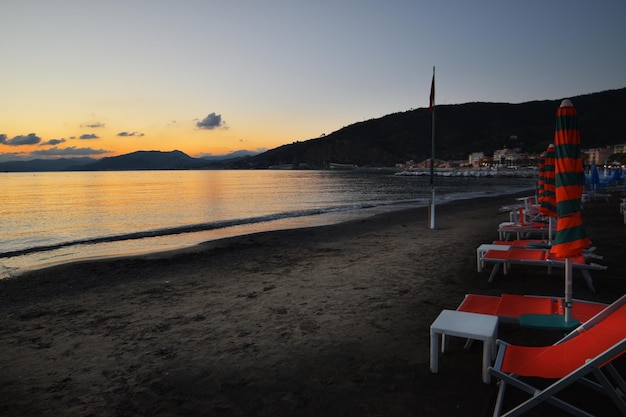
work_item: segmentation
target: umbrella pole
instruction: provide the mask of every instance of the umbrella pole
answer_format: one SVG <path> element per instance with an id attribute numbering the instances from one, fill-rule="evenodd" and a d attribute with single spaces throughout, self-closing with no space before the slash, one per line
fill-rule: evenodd
<path id="1" fill-rule="evenodd" d="M 552 220 L 553 220 L 552 216 L 548 216 L 548 223 L 549 229 L 548 238 L 548 242 L 551 246 L 553 240 L 552 231 Z"/>
<path id="2" fill-rule="evenodd" d="M 572 258 L 565 258 L 565 322 L 571 321 L 572 309 L 572 278 L 573 274 L 572 267 Z"/>

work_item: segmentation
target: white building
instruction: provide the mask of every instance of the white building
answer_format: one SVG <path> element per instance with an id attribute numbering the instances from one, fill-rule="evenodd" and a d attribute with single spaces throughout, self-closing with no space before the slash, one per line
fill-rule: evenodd
<path id="1" fill-rule="evenodd" d="M 484 153 L 482 152 L 475 152 L 471 154 L 470 153 L 468 160 L 469 165 L 473 167 L 479 167 L 481 162 L 484 157 Z"/>
<path id="2" fill-rule="evenodd" d="M 585 153 L 587 156 L 586 160 L 583 162 L 587 165 L 603 165 L 606 163 L 611 162 L 607 159 L 614 153 L 614 148 L 609 146 L 602 148 L 591 148 L 585 151 Z"/>

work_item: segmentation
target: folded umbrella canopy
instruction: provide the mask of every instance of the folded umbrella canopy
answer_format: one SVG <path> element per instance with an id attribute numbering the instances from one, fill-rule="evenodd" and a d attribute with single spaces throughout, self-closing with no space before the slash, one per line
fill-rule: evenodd
<path id="1" fill-rule="evenodd" d="M 583 225 L 581 210 L 581 200 L 583 188 L 583 166 L 580 145 L 580 135 L 576 110 L 570 100 L 566 99 L 562 101 L 557 113 L 555 133 L 555 187 L 557 214 L 557 232 L 550 252 L 556 256 L 565 258 L 565 320 L 569 321 L 571 317 L 572 295 L 572 271 L 571 258 L 582 255 L 584 249 L 589 246 L 590 242 Z"/>
<path id="2" fill-rule="evenodd" d="M 543 166 L 543 193 L 539 209 L 542 215 L 550 217 L 557 217 L 555 189 L 555 144 L 550 144 L 544 154 L 545 154 Z"/>
<path id="3" fill-rule="evenodd" d="M 542 196 L 539 202 L 540 204 L 539 210 L 542 215 L 548 217 L 549 223 L 549 243 L 552 243 L 552 219 L 557 217 L 556 199 L 555 192 L 555 148 L 554 144 L 550 144 L 544 153 L 545 155 L 543 162 L 543 187 Z"/>
<path id="4" fill-rule="evenodd" d="M 598 187 L 600 183 L 600 181 L 598 169 L 596 165 L 594 165 L 590 173 L 588 183 L 591 189 L 595 191 Z"/>
<path id="5" fill-rule="evenodd" d="M 538 182 L 537 187 L 537 201 L 540 206 L 544 198 L 544 170 L 545 166 L 544 163 L 546 155 L 546 152 L 544 152 L 540 155 L 539 162 Z M 539 209 L 541 212 L 541 207 Z"/>

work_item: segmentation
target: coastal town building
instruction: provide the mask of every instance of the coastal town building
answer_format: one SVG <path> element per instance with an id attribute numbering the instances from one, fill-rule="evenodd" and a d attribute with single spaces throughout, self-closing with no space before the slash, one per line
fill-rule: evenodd
<path id="1" fill-rule="evenodd" d="M 609 159 L 611 155 L 615 153 L 614 151 L 614 147 L 608 146 L 601 148 L 591 148 L 584 151 L 585 156 L 586 154 L 586 159 L 584 159 L 585 164 L 590 166 L 597 165 L 604 165 L 610 163 Z"/>
<path id="2" fill-rule="evenodd" d="M 475 152 L 471 154 L 470 153 L 468 160 L 468 164 L 471 166 L 476 168 L 481 166 L 484 156 L 485 156 L 483 152 Z"/>
<path id="3" fill-rule="evenodd" d="M 493 166 L 500 168 L 515 168 L 519 165 L 520 155 L 520 149 L 518 148 L 509 149 L 508 147 L 503 149 L 495 150 L 493 157 Z"/>
<path id="4" fill-rule="evenodd" d="M 484 152 L 474 152 L 469 154 L 467 160 L 451 161 L 441 160 L 435 159 L 435 168 L 453 168 L 466 167 L 473 168 L 490 167 L 498 169 L 514 169 L 532 167 L 538 167 L 541 155 L 532 153 L 523 153 L 517 148 L 505 148 L 494 151 L 493 156 L 486 156 Z M 626 143 L 615 145 L 595 148 L 583 149 L 582 154 L 583 161 L 586 166 L 599 165 L 608 165 L 612 164 L 611 157 L 616 154 L 626 153 Z M 412 160 L 402 163 L 396 164 L 396 168 L 419 169 L 425 169 L 430 168 L 430 158 L 419 162 Z"/>

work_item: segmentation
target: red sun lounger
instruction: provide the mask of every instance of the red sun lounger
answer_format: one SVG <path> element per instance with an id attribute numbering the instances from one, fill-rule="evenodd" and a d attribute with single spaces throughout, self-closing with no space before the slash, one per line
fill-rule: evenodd
<path id="1" fill-rule="evenodd" d="M 576 416 L 592 416 L 591 414 L 556 397 L 563 389 L 577 382 L 608 396 L 622 415 L 626 416 L 626 403 L 623 396 L 626 391 L 626 383 L 611 362 L 626 352 L 626 295 L 622 297 L 555 344 L 550 346 L 536 347 L 514 345 L 498 340 L 499 349 L 494 366 L 489 368 L 491 375 L 500 380 L 498 393 L 494 410 L 494 416 L 518 416 L 543 403 L 547 403 L 560 408 Z M 530 397 L 503 414 L 504 397 L 507 386 L 515 387 L 527 393 Z M 550 380 L 547 387 L 541 389 L 531 385 L 525 378 Z"/>
<path id="2" fill-rule="evenodd" d="M 462 303 L 458 306 L 457 310 L 467 312 L 498 316 L 502 322 L 514 323 L 518 323 L 520 316 L 528 314 L 564 315 L 564 299 L 557 297 L 523 295 L 503 294 L 500 296 L 495 296 L 472 294 L 467 294 Z M 572 318 L 582 323 L 585 322 L 606 308 L 606 304 L 576 299 L 573 303 Z"/>
<path id="3" fill-rule="evenodd" d="M 506 274 L 511 265 L 521 265 L 547 267 L 549 271 L 553 268 L 564 268 L 566 261 L 562 258 L 558 258 L 553 255 L 546 249 L 537 249 L 527 248 L 511 247 L 507 250 L 489 250 L 484 253 L 477 262 L 482 263 L 493 263 L 494 265 L 488 280 L 491 284 L 499 271 L 501 265 L 504 265 L 504 273 Z M 572 257 L 572 265 L 574 270 L 579 270 L 583 276 L 588 287 L 595 292 L 592 279 L 589 271 L 594 270 L 605 270 L 606 266 L 587 262 L 584 256 Z"/>

